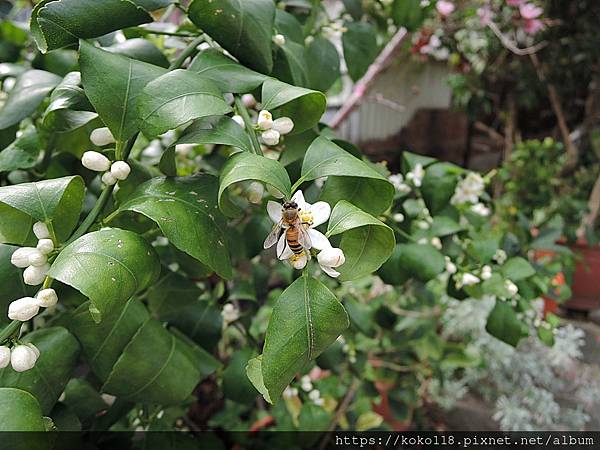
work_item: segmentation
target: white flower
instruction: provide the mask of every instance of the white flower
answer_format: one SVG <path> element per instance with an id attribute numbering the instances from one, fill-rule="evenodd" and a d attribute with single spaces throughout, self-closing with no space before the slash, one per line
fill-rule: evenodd
<path id="1" fill-rule="evenodd" d="M 478 201 L 485 188 L 485 183 L 481 175 L 471 171 L 465 178 L 458 183 L 454 195 L 451 200 L 451 204 L 458 204 L 471 203 L 476 204 Z"/>
<path id="2" fill-rule="evenodd" d="M 341 248 L 327 247 L 319 252 L 317 256 L 317 260 L 322 270 L 330 276 L 336 278 L 340 276 L 340 273 L 333 269 L 345 264 L 345 256 Z"/>
<path id="3" fill-rule="evenodd" d="M 9 347 L 5 346 L 0 346 L 0 369 L 7 367 L 10 362 L 11 352 Z"/>
<path id="4" fill-rule="evenodd" d="M 456 273 L 457 269 L 456 265 L 454 264 L 448 256 L 445 256 L 445 269 L 447 273 L 452 274 Z"/>
<path id="5" fill-rule="evenodd" d="M 25 283 L 33 286 L 37 285 L 42 284 L 46 276 L 46 275 L 50 268 L 50 266 L 47 262 L 45 265 L 39 267 L 31 266 L 27 267 L 23 273 L 23 278 Z"/>
<path id="6" fill-rule="evenodd" d="M 428 222 L 424 221 L 417 221 L 416 224 L 419 229 L 426 230 L 430 228 L 430 226 Z"/>
<path id="7" fill-rule="evenodd" d="M 191 153 L 196 146 L 196 144 L 177 144 L 175 147 L 175 152 L 180 155 L 187 156 Z"/>
<path id="8" fill-rule="evenodd" d="M 273 120 L 272 115 L 269 111 L 265 110 L 261 110 L 263 111 L 260 111 L 258 117 L 257 124 L 261 130 L 268 130 L 272 128 L 273 124 Z"/>
<path id="9" fill-rule="evenodd" d="M 263 141 L 266 145 L 273 146 L 278 144 L 280 139 L 280 133 L 274 129 L 270 129 L 263 132 L 262 131 L 261 137 Z"/>
<path id="10" fill-rule="evenodd" d="M 405 218 L 403 214 L 401 213 L 395 213 L 392 218 L 395 222 L 399 223 L 403 222 Z"/>
<path id="11" fill-rule="evenodd" d="M 519 291 L 517 286 L 510 280 L 505 280 L 505 286 L 506 288 L 512 296 L 515 296 L 518 292 Z"/>
<path id="12" fill-rule="evenodd" d="M 40 307 L 48 308 L 56 305 L 58 301 L 58 297 L 54 289 L 48 288 L 49 289 L 44 289 L 38 292 L 36 296 Z"/>
<path id="13" fill-rule="evenodd" d="M 442 243 L 439 237 L 435 237 L 431 239 L 431 245 L 437 249 L 440 250 L 442 249 Z"/>
<path id="14" fill-rule="evenodd" d="M 245 126 L 244 120 L 243 120 L 242 116 L 238 115 L 234 115 L 233 117 L 232 115 L 232 120 L 237 123 L 240 127 L 244 128 Z"/>
<path id="15" fill-rule="evenodd" d="M 480 279 L 476 276 L 470 273 L 463 273 L 461 277 L 459 285 L 462 286 L 468 286 L 476 284 L 480 282 Z"/>
<path id="16" fill-rule="evenodd" d="M 40 305 L 37 299 L 30 297 L 24 297 L 10 303 L 8 310 L 8 318 L 12 320 L 16 320 L 24 322 L 29 320 L 38 314 Z"/>
<path id="17" fill-rule="evenodd" d="M 13 348 L 11 352 L 11 364 L 13 369 L 17 372 L 23 372 L 29 370 L 34 367 L 37 360 L 40 354 L 38 349 L 32 344 L 25 345 L 19 345 Z"/>
<path id="18" fill-rule="evenodd" d="M 30 255 L 35 252 L 40 252 L 36 248 L 30 247 L 23 247 L 18 249 L 12 254 L 11 259 L 11 263 L 15 266 L 19 268 L 27 268 L 30 264 Z"/>
<path id="19" fill-rule="evenodd" d="M 248 201 L 254 204 L 261 204 L 264 193 L 264 185 L 259 182 L 255 181 L 249 184 L 246 194 Z"/>
<path id="20" fill-rule="evenodd" d="M 110 172 L 116 179 L 122 181 L 126 179 L 129 175 L 131 171 L 131 168 L 127 162 L 123 161 L 116 161 L 111 165 Z"/>
<path id="21" fill-rule="evenodd" d="M 36 222 L 33 226 L 33 231 L 35 235 L 38 239 L 42 239 L 51 238 L 49 230 L 47 226 L 44 222 Z"/>
<path id="22" fill-rule="evenodd" d="M 288 398 L 297 397 L 298 395 L 298 390 L 289 386 L 284 390 L 283 394 L 283 398 Z"/>
<path id="23" fill-rule="evenodd" d="M 481 216 L 486 217 L 490 215 L 490 209 L 480 202 L 474 205 L 470 208 L 472 212 L 476 214 Z"/>
<path id="24" fill-rule="evenodd" d="M 422 165 L 419 163 L 417 163 L 414 169 L 406 174 L 406 179 L 412 181 L 413 185 L 416 187 L 420 187 L 422 183 L 422 180 L 424 176 L 425 172 Z"/>
<path id="25" fill-rule="evenodd" d="M 48 255 L 54 249 L 54 245 L 52 240 L 50 239 L 40 239 L 37 244 L 36 249 L 44 255 Z"/>
<path id="26" fill-rule="evenodd" d="M 493 258 L 497 263 L 501 265 L 506 261 L 507 257 L 507 256 L 506 252 L 502 249 L 498 249 L 494 255 Z"/>
<path id="27" fill-rule="evenodd" d="M 281 34 L 277 34 L 272 37 L 273 42 L 278 46 L 281 46 L 285 45 L 286 41 L 285 36 L 284 36 Z"/>
<path id="28" fill-rule="evenodd" d="M 246 108 L 253 108 L 255 107 L 257 103 L 255 97 L 251 94 L 246 94 L 242 95 L 241 100 L 243 104 Z"/>
<path id="29" fill-rule="evenodd" d="M 455 6 L 452 2 L 444 0 L 439 0 L 436 4 L 436 8 L 439 13 L 444 17 L 448 16 L 450 14 L 454 11 L 455 7 Z"/>
<path id="30" fill-rule="evenodd" d="M 233 304 L 231 303 L 226 303 L 223 308 L 222 313 L 223 320 L 225 324 L 226 325 L 235 321 L 239 319 L 240 315 L 239 309 Z"/>
<path id="31" fill-rule="evenodd" d="M 308 375 L 304 375 L 301 379 L 301 388 L 306 392 L 310 392 L 313 388 L 313 386 L 310 378 Z"/>
<path id="32" fill-rule="evenodd" d="M 83 154 L 82 159 L 82 165 L 88 169 L 94 171 L 100 172 L 104 172 L 110 169 L 111 163 L 109 159 L 101 153 L 94 151 L 88 151 Z"/>
<path id="33" fill-rule="evenodd" d="M 116 184 L 117 180 L 114 175 L 110 172 L 105 172 L 102 177 L 101 179 L 104 184 L 108 186 L 112 186 L 112 185 Z"/>
<path id="34" fill-rule="evenodd" d="M 31 266 L 40 267 L 44 266 L 47 262 L 47 258 L 45 254 L 43 254 L 40 250 L 36 248 L 35 250 L 30 252 L 29 255 L 29 265 Z"/>
<path id="35" fill-rule="evenodd" d="M 316 389 L 313 390 L 308 393 L 309 400 L 310 399 L 313 401 L 320 399 L 320 391 Z"/>
<path id="36" fill-rule="evenodd" d="M 488 265 L 486 265 L 482 267 L 481 275 L 481 279 L 484 280 L 489 280 L 492 276 L 492 270 L 490 266 Z"/>
<path id="37" fill-rule="evenodd" d="M 107 127 L 102 128 L 94 129 L 90 135 L 90 141 L 95 145 L 100 147 L 114 143 L 115 143 L 114 137 L 111 132 Z"/>
<path id="38" fill-rule="evenodd" d="M 289 133 L 294 129 L 294 124 L 291 118 L 287 117 L 282 117 L 277 119 L 273 122 L 272 129 L 280 133 L 280 135 L 284 135 Z"/>

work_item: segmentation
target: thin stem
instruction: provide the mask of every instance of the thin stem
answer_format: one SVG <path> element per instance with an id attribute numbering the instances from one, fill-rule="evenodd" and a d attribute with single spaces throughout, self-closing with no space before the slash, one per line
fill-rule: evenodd
<path id="1" fill-rule="evenodd" d="M 114 189 L 115 185 L 106 186 L 99 197 L 94 207 L 87 216 L 70 238 L 66 243 L 67 245 L 84 235 L 93 224 L 96 220 L 106 205 L 111 196 Z"/>
<path id="2" fill-rule="evenodd" d="M 261 147 L 259 142 L 247 109 L 239 97 L 235 96 L 235 102 L 236 108 L 238 112 L 244 121 L 245 127 L 250 136 L 255 153 L 262 156 L 262 152 Z"/>
<path id="3" fill-rule="evenodd" d="M 300 177 L 294 184 L 291 188 L 292 195 L 295 191 L 296 191 L 305 180 L 305 178 L 304 177 Z"/>
<path id="4" fill-rule="evenodd" d="M 403 237 L 411 242 L 416 242 L 415 238 L 410 235 L 393 223 L 388 223 L 388 227 L 389 226 L 396 232 Z"/>
<path id="5" fill-rule="evenodd" d="M 138 32 L 142 34 L 146 34 L 161 35 L 179 37 L 186 37 L 191 38 L 196 37 L 198 36 L 194 34 L 184 33 L 180 33 L 163 31 L 147 29 L 142 27 L 134 27 L 133 29 Z"/>
<path id="6" fill-rule="evenodd" d="M 22 322 L 17 320 L 13 320 L 10 324 L 5 327 L 0 333 L 0 343 L 1 343 L 12 336 L 20 329 Z"/>
<path id="7" fill-rule="evenodd" d="M 198 37 L 189 45 L 184 49 L 178 57 L 169 67 L 170 71 L 181 68 L 186 59 L 194 54 L 197 50 L 198 45 L 202 43 L 205 39 L 204 35 Z"/>

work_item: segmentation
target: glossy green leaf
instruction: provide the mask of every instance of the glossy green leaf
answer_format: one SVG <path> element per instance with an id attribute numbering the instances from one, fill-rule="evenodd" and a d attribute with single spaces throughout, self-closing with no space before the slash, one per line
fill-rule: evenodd
<path id="1" fill-rule="evenodd" d="M 169 64 L 168 60 L 155 44 L 145 39 L 135 38 L 103 48 L 107 51 L 125 56 L 129 58 L 165 68 L 168 68 Z"/>
<path id="2" fill-rule="evenodd" d="M 156 136 L 200 117 L 225 114 L 231 111 L 218 88 L 212 81 L 188 70 L 176 70 L 166 74 L 147 84 L 137 101 L 141 130 L 149 136 Z"/>
<path id="3" fill-rule="evenodd" d="M 287 40 L 279 49 L 277 58 L 274 63 L 272 75 L 282 81 L 298 86 L 308 87 L 308 69 L 307 62 L 305 58 L 305 50 L 304 45 L 295 42 L 291 40 Z"/>
<path id="4" fill-rule="evenodd" d="M 250 359 L 246 367 L 246 374 L 248 378 L 256 389 L 264 398 L 268 403 L 273 403 L 270 396 L 269 392 L 264 384 L 262 372 L 262 355 L 260 355 L 255 358 Z"/>
<path id="5" fill-rule="evenodd" d="M 4 103 L 0 112 L 0 130 L 5 129 L 20 122 L 20 121 L 34 113 L 44 99 L 61 81 L 60 77 L 51 73 L 39 70 L 28 70 L 18 77 L 15 85 Z"/>
<path id="6" fill-rule="evenodd" d="M 40 350 L 40 356 L 36 363 L 35 367 L 25 372 L 16 372 L 9 366 L 0 370 L 0 386 L 17 388 L 31 393 L 38 401 L 44 415 L 48 415 L 59 398 L 71 376 L 76 364 L 80 349 L 79 344 L 73 335 L 64 328 L 60 327 L 51 327 L 38 330 L 26 335 L 22 342 L 31 342 Z"/>
<path id="7" fill-rule="evenodd" d="M 61 178 L 45 180 L 33 183 L 25 183 L 0 188 L 0 240 L 7 243 L 20 244 L 26 242 L 31 235 L 31 228 L 34 222 L 41 221 L 53 224 L 58 240 L 63 241 L 68 237 L 78 221 L 83 201 L 84 191 L 84 183 L 80 176 L 72 176 Z"/>
<path id="8" fill-rule="evenodd" d="M 309 362 L 321 354 L 349 325 L 348 315 L 333 293 L 319 281 L 304 274 L 291 284 L 281 295 L 275 304 L 266 334 L 262 358 L 262 377 L 268 396 L 267 400 L 275 402 L 296 374 Z"/>
<path id="9" fill-rule="evenodd" d="M 329 176 L 324 186 L 319 199 L 334 205 L 341 200 L 345 200 L 350 202 L 367 212 L 374 215 L 379 215 L 388 209 L 390 205 L 390 194 L 393 190 L 385 184 L 371 178 L 357 178 L 346 176 Z M 385 188 L 385 194 L 381 195 L 380 188 Z"/>
<path id="10" fill-rule="evenodd" d="M 516 281 L 524 279 L 529 277 L 535 274 L 536 272 L 532 265 L 525 259 L 521 257 L 513 257 L 509 259 L 502 265 L 501 270 L 504 276 L 512 281 Z"/>
<path id="11" fill-rule="evenodd" d="M 410 276 L 402 263 L 401 257 L 402 253 L 402 245 L 398 243 L 395 247 L 391 256 L 380 268 L 377 273 L 382 280 L 387 284 L 396 285 L 401 285 L 405 283 Z"/>
<path id="12" fill-rule="evenodd" d="M 450 235 L 458 232 L 464 228 L 457 222 L 451 218 L 446 216 L 434 216 L 433 221 L 431 225 L 430 231 L 431 235 L 441 237 Z"/>
<path id="13" fill-rule="evenodd" d="M 252 152 L 252 145 L 248 136 L 242 127 L 228 116 L 209 116 L 196 121 L 186 129 L 184 133 L 174 145 L 181 144 L 217 144 L 235 147 L 248 152 Z"/>
<path id="14" fill-rule="evenodd" d="M 399 246 L 400 252 L 399 265 L 412 276 L 424 282 L 428 281 L 442 272 L 445 267 L 445 260 L 443 254 L 430 244 L 404 244 Z"/>
<path id="15" fill-rule="evenodd" d="M 217 194 L 219 187 L 217 178 L 206 174 L 196 176 L 177 178 L 153 178 L 139 187 L 118 210 L 123 211 L 133 211 L 142 214 L 156 222 L 163 233 L 173 245 L 208 266 L 224 278 L 231 278 L 232 270 L 225 232 L 226 222 L 217 205 Z"/>
<path id="16" fill-rule="evenodd" d="M 375 29 L 372 25 L 366 22 L 346 22 L 344 26 L 348 29 L 342 36 L 342 40 L 344 56 L 348 69 L 348 73 L 352 80 L 357 81 L 365 74 L 370 65 L 375 59 L 379 52 L 377 42 Z"/>
<path id="17" fill-rule="evenodd" d="M 207 33 L 223 47 L 245 65 L 264 73 L 270 73 L 273 65 L 272 56 L 272 32 L 275 15 L 275 3 L 271 0 L 193 0 L 188 9 L 189 18 L 201 29 Z"/>
<path id="18" fill-rule="evenodd" d="M 265 81 L 262 88 L 262 108 L 272 112 L 277 109 L 280 116 L 290 117 L 294 122 L 294 126 L 293 133 L 299 133 L 317 125 L 326 108 L 326 97 L 320 92 L 290 85 L 272 78 Z"/>
<path id="19" fill-rule="evenodd" d="M 421 192 L 426 205 L 431 213 L 435 216 L 441 211 L 448 206 L 453 195 L 458 181 L 457 170 L 463 170 L 453 164 L 447 163 L 436 163 L 428 166 L 422 181 Z"/>
<path id="20" fill-rule="evenodd" d="M 113 308 L 118 308 L 135 294 L 146 288 L 156 280 L 160 272 L 160 265 L 158 257 L 152 246 L 139 235 L 129 231 L 113 228 L 108 228 L 84 235 L 67 246 L 59 255 L 50 269 L 49 276 L 75 288 L 91 300 L 90 310 L 97 321 Z"/>
<path id="21" fill-rule="evenodd" d="M 81 378 L 72 378 L 68 383 L 64 390 L 65 397 L 62 401 L 79 419 L 82 423 L 92 418 L 100 412 L 107 409 L 108 407 L 97 390 L 91 383 Z"/>
<path id="22" fill-rule="evenodd" d="M 308 68 L 308 88 L 326 92 L 340 76 L 340 59 L 336 48 L 329 40 L 318 36 L 307 46 L 305 57 Z"/>
<path id="23" fill-rule="evenodd" d="M 227 365 L 227 367 L 223 372 L 223 393 L 226 398 L 242 404 L 251 404 L 256 398 L 257 394 L 251 382 L 246 376 L 246 367 L 248 362 L 255 354 L 251 348 L 244 348 L 233 353 Z"/>
<path id="24" fill-rule="evenodd" d="M 340 201 L 334 207 L 329 221 L 327 233 L 328 237 L 342 234 L 342 238 L 339 246 L 344 252 L 346 259 L 345 264 L 335 269 L 341 273 L 340 280 L 345 281 L 356 279 L 376 271 L 391 255 L 395 246 L 395 238 L 392 229 L 374 217 L 346 201 Z"/>
<path id="25" fill-rule="evenodd" d="M 288 175 L 285 169 L 279 162 L 257 155 L 246 152 L 240 152 L 230 157 L 223 167 L 221 172 L 219 192 L 218 196 L 219 200 L 219 206 L 225 215 L 232 217 L 239 216 L 239 211 L 235 209 L 232 205 L 227 203 L 223 193 L 232 185 L 239 182 L 249 180 L 256 180 L 270 185 L 284 194 L 287 198 L 291 197 L 291 183 Z"/>
<path id="26" fill-rule="evenodd" d="M 363 14 L 362 0 L 343 0 L 343 3 L 346 10 L 352 17 L 355 21 L 359 21 Z"/>
<path id="27" fill-rule="evenodd" d="M 495 337 L 512 346 L 516 346 L 522 337 L 522 326 L 514 310 L 509 303 L 500 300 L 496 300 L 495 306 L 487 318 L 486 331 Z"/>
<path id="28" fill-rule="evenodd" d="M 80 42 L 80 62 L 83 86 L 90 101 L 106 125 L 117 140 L 125 141 L 133 136 L 140 128 L 140 122 L 137 115 L 136 105 L 145 86 L 151 81 L 166 73 L 166 69 L 99 49 L 84 41 Z"/>
<path id="29" fill-rule="evenodd" d="M 38 431 L 36 432 L 45 431 L 44 423 L 40 406 L 37 400 L 28 392 L 18 389 L 6 387 L 0 387 L 0 431 L 4 432 L 11 431 Z M 21 432 L 14 440 L 22 440 L 25 436 Z M 14 448 L 24 449 L 28 446 L 19 445 L 18 447 L 4 447 L 5 449 Z M 9 439 L 11 436 L 5 435 L 3 439 Z M 0 445 L 4 446 L 9 443 L 4 442 Z"/>
<path id="30" fill-rule="evenodd" d="M 404 27 L 409 31 L 416 31 L 422 24 L 426 16 L 426 10 L 421 5 L 421 0 L 395 0 L 392 9 L 392 16 L 395 24 L 400 27 Z"/>
<path id="31" fill-rule="evenodd" d="M 17 139 L 6 148 L 0 152 L 0 172 L 4 172 L 21 169 L 28 169 L 34 167 L 37 163 L 42 149 L 38 133 L 35 127 L 28 127 Z"/>
<path id="32" fill-rule="evenodd" d="M 13 301 L 22 297 L 33 295 L 33 287 L 24 284 L 21 269 L 14 266 L 11 262 L 11 256 L 18 247 L 4 244 L 0 244 L 0 326 L 6 324 L 10 321 L 7 316 L 8 310 L 8 305 Z"/>
<path id="33" fill-rule="evenodd" d="M 278 34 L 282 34 L 287 40 L 291 40 L 300 44 L 304 44 L 304 36 L 302 26 L 296 17 L 282 9 L 277 8 L 275 18 L 274 26 Z"/>
<path id="34" fill-rule="evenodd" d="M 233 93 L 244 93 L 252 91 L 263 83 L 269 77 L 260 73 L 247 68 L 225 55 L 220 51 L 216 49 L 207 49 L 200 53 L 191 63 L 188 69 L 197 73 L 204 77 L 209 79 L 215 83 L 221 91 Z"/>

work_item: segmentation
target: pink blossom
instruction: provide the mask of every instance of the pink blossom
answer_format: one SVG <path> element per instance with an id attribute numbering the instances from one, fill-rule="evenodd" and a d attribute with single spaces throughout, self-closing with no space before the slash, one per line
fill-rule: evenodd
<path id="1" fill-rule="evenodd" d="M 452 2 L 444 0 L 439 0 L 436 5 L 437 10 L 441 15 L 445 17 L 449 15 L 454 11 L 455 7 L 455 6 Z"/>
<path id="2" fill-rule="evenodd" d="M 534 19 L 538 17 L 543 13 L 543 9 L 531 3 L 528 3 L 520 5 L 519 10 L 522 17 L 527 20 Z"/>
<path id="3" fill-rule="evenodd" d="M 486 26 L 492 21 L 493 15 L 492 11 L 491 10 L 488 6 L 485 6 L 478 9 L 477 12 L 480 22 L 482 26 Z"/>
<path id="4" fill-rule="evenodd" d="M 507 4 L 510 6 L 514 7 L 518 7 L 522 5 L 524 1 L 525 0 L 506 0 Z"/>
<path id="5" fill-rule="evenodd" d="M 523 28 L 526 33 L 531 35 L 535 34 L 539 31 L 544 28 L 544 25 L 542 21 L 538 19 L 527 19 Z"/>

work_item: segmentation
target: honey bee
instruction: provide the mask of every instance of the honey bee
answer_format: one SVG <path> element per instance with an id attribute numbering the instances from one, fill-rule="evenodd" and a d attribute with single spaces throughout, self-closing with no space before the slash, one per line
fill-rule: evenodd
<path id="1" fill-rule="evenodd" d="M 264 249 L 269 248 L 279 241 L 284 233 L 286 238 L 282 242 L 288 246 L 292 253 L 299 255 L 305 250 L 309 250 L 312 246 L 312 244 L 305 225 L 310 225 L 310 223 L 302 221 L 299 214 L 300 209 L 295 201 L 285 201 L 282 206 L 282 219 L 277 223 L 264 241 Z M 286 245 L 279 244 L 277 250 L 277 256 L 280 257 L 285 252 Z"/>

